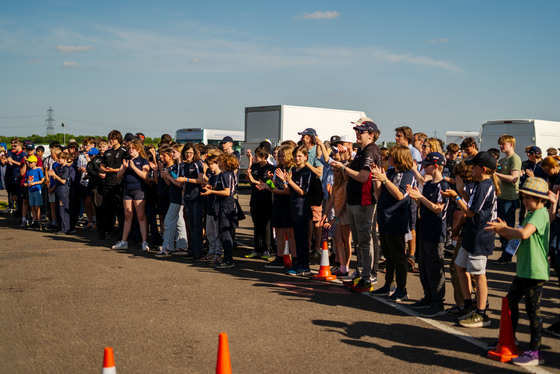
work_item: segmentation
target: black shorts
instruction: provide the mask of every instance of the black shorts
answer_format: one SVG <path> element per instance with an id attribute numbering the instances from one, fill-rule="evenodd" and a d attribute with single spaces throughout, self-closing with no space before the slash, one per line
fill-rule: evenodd
<path id="1" fill-rule="evenodd" d="M 289 228 L 293 227 L 292 219 L 291 214 L 291 207 L 289 201 L 289 195 L 287 201 L 282 201 L 276 200 L 273 202 L 272 213 L 272 217 L 271 221 L 274 228 Z"/>
<path id="2" fill-rule="evenodd" d="M 131 200 L 138 201 L 143 200 L 145 199 L 145 195 L 144 191 L 140 189 L 134 190 L 128 190 L 124 189 L 123 192 L 123 200 Z"/>

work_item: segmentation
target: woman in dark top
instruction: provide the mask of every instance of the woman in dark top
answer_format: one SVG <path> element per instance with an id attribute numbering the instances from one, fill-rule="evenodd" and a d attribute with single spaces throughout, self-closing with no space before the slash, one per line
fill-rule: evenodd
<path id="1" fill-rule="evenodd" d="M 183 204 L 185 208 L 187 216 L 187 223 L 190 235 L 189 238 L 189 247 L 193 253 L 193 261 L 199 261 L 202 256 L 203 216 L 203 210 L 204 202 L 202 196 L 200 195 L 201 187 L 205 182 L 204 175 L 204 169 L 198 150 L 194 144 L 188 143 L 183 148 L 181 154 L 183 160 L 182 167 L 183 171 L 182 176 L 175 179 L 179 182 L 183 183 Z"/>
<path id="2" fill-rule="evenodd" d="M 127 249 L 128 245 L 127 240 L 132 226 L 132 222 L 134 215 L 133 209 L 135 210 L 139 225 L 142 239 L 142 251 L 148 251 L 149 247 L 147 241 L 147 222 L 145 214 L 145 207 L 146 201 L 145 197 L 146 185 L 145 180 L 150 169 L 149 164 L 142 142 L 138 139 L 128 143 L 127 150 L 130 156 L 129 160 L 123 160 L 121 167 L 117 173 L 117 178 L 123 178 L 123 202 L 125 218 L 123 228 L 122 239 L 111 248 L 116 249 Z"/>

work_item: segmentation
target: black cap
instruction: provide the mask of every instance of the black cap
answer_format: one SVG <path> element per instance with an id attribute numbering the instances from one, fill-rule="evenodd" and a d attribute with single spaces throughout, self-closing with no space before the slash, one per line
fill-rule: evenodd
<path id="1" fill-rule="evenodd" d="M 131 133 L 126 133 L 124 139 L 126 141 L 130 141 L 134 140 L 134 135 Z"/>
<path id="2" fill-rule="evenodd" d="M 337 135 L 333 135 L 335 136 L 331 136 L 330 141 L 331 145 L 334 145 L 340 142 L 341 141 L 341 137 Z"/>
<path id="3" fill-rule="evenodd" d="M 233 140 L 231 136 L 225 136 L 220 142 L 220 144 L 225 144 L 223 143 L 232 142 L 233 144 Z"/>
<path id="4" fill-rule="evenodd" d="M 315 137 L 317 136 L 317 133 L 315 129 L 311 128 L 306 128 L 304 131 L 300 132 L 297 133 L 300 135 L 307 135 Z"/>
<path id="5" fill-rule="evenodd" d="M 35 149 L 35 147 L 33 143 L 30 142 L 26 144 L 26 149 L 33 150 Z"/>
<path id="6" fill-rule="evenodd" d="M 139 132 L 137 133 L 136 133 L 135 137 L 139 139 L 143 142 L 145 139 L 145 135 L 143 133 Z"/>
<path id="7" fill-rule="evenodd" d="M 541 149 L 537 146 L 531 146 L 527 153 L 533 153 L 531 154 L 541 155 L 542 153 Z"/>
<path id="8" fill-rule="evenodd" d="M 377 126 L 374 122 L 370 121 L 364 121 L 363 123 L 357 126 L 353 127 L 354 130 L 366 131 L 370 132 L 374 132 L 378 133 L 380 132 Z"/>
<path id="9" fill-rule="evenodd" d="M 437 152 L 432 152 L 427 155 L 425 159 L 419 162 L 419 164 L 426 165 L 437 165 L 444 166 L 446 162 L 445 158 L 441 153 Z"/>
<path id="10" fill-rule="evenodd" d="M 473 158 L 469 160 L 465 160 L 465 164 L 470 165 L 477 165 L 489 168 L 495 170 L 497 165 L 497 161 L 496 159 L 491 153 L 482 151 L 476 154 Z"/>

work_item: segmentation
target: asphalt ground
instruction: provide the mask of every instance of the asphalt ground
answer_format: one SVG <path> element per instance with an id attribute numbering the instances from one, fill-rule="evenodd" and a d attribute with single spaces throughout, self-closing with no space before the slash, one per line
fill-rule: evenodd
<path id="1" fill-rule="evenodd" d="M 236 234 L 241 247 L 235 253 L 235 269 L 219 270 L 178 257 L 159 259 L 135 246 L 126 251 L 114 251 L 109 248 L 120 238 L 99 242 L 96 233 L 80 231 L 70 236 L 57 236 L 50 233 L 16 228 L 20 221 L 10 216 L 0 216 L 0 373 L 97 373 L 101 370 L 104 346 L 112 346 L 118 373 L 215 373 L 219 332 L 227 332 L 234 373 L 321 373 L 388 372 L 397 373 L 428 372 L 469 372 L 476 373 L 527 372 L 522 368 L 488 359 L 484 347 L 498 336 L 501 300 L 506 293 L 515 272 L 515 265 L 497 266 L 490 264 L 488 271 L 492 327 L 466 330 L 449 317 L 424 319 L 405 306 L 422 297 L 418 274 L 408 273 L 408 290 L 411 300 L 400 304 L 392 304 L 384 299 L 351 292 L 339 283 L 327 283 L 285 275 L 282 271 L 263 268 L 266 261 L 244 259 L 252 242 L 250 214 Z M 542 298 L 542 315 L 546 327 L 558 316 L 559 289 L 556 276 L 553 271 Z M 544 334 L 542 342 L 546 363 L 532 372 L 560 373 L 560 339 Z M 523 350 L 528 348 L 529 330 L 523 304 L 517 337 Z M 447 282 L 447 307 L 453 304 L 451 283 Z M 241 194 L 242 206 L 247 207 L 248 195 Z M 311 269 L 318 270 L 318 258 Z"/>

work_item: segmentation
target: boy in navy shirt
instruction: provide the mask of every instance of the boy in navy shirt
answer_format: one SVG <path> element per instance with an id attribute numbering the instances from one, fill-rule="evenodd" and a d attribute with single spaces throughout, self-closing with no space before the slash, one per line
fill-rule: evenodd
<path id="1" fill-rule="evenodd" d="M 58 224 L 60 229 L 57 234 L 70 234 L 70 186 L 72 182 L 72 169 L 71 171 L 72 157 L 66 152 L 62 152 L 59 156 L 59 162 L 61 166 L 56 170 L 49 170 L 49 176 L 53 176 L 55 183 L 55 188 L 56 202 L 58 209 L 58 215 L 59 219 Z"/>
<path id="2" fill-rule="evenodd" d="M 444 245 L 446 233 L 446 216 L 448 205 L 448 201 L 441 193 L 450 188 L 448 183 L 443 179 L 442 172 L 446 161 L 444 156 L 436 151 L 427 155 L 425 159 L 419 163 L 424 165 L 425 173 L 433 178 L 426 182 L 421 193 L 417 187 L 407 186 L 407 193 L 420 204 L 420 217 L 418 234 L 419 244 L 418 258 L 420 278 L 425 297 L 410 306 L 414 309 L 423 309 L 422 317 L 435 317 L 445 314 L 443 303 L 445 292 L 444 257 Z"/>

